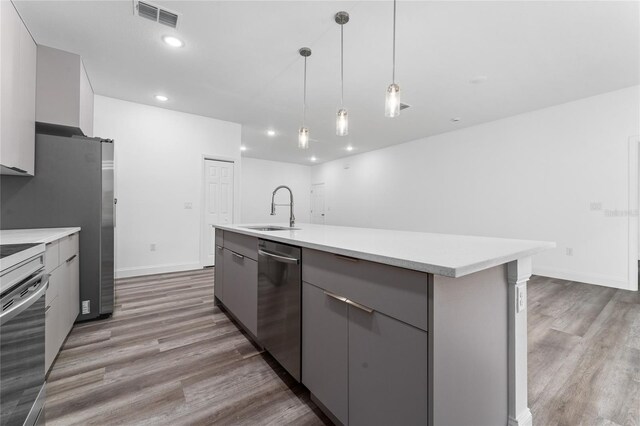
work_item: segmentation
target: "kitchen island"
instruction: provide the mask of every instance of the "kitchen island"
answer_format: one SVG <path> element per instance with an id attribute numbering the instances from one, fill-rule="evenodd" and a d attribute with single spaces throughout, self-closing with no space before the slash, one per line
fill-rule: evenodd
<path id="1" fill-rule="evenodd" d="M 298 224 L 294 229 L 262 230 L 257 225 L 216 225 L 216 270 L 215 301 L 227 310 L 259 345 L 268 338 L 258 325 L 259 307 L 267 306 L 260 300 L 257 283 L 265 280 L 264 266 L 259 276 L 259 256 L 268 255 L 261 240 L 292 246 L 302 253 L 295 260 L 300 267 L 298 298 L 300 314 L 286 317 L 301 324 L 300 375 L 285 367 L 310 390 L 313 399 L 335 423 L 354 425 L 394 424 L 451 425 L 531 425 L 532 419 L 527 404 L 527 351 L 526 284 L 531 274 L 532 256 L 556 245 L 546 242 L 305 224 Z M 290 268 L 284 275 L 294 275 Z"/>

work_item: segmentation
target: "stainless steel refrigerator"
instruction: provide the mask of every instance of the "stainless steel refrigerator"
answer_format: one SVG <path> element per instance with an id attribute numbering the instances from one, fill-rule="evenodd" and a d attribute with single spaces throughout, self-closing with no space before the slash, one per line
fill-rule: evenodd
<path id="1" fill-rule="evenodd" d="M 36 147 L 35 176 L 29 177 L 3 175 L 0 179 L 0 229 L 67 227 L 80 226 L 80 302 L 89 301 L 89 313 L 79 315 L 78 321 L 110 315 L 113 311 L 114 299 L 114 221 L 115 217 L 114 182 L 114 146 L 112 140 L 79 136 L 59 136 L 50 134 L 36 133 Z"/>

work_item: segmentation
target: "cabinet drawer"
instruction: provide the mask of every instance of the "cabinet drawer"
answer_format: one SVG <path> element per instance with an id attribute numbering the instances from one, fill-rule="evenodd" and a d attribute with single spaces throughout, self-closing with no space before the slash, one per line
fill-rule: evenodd
<path id="1" fill-rule="evenodd" d="M 80 234 L 76 233 L 62 238 L 59 241 L 59 257 L 60 263 L 66 262 L 68 260 L 74 255 L 78 254 L 79 250 L 79 235 Z"/>
<path id="2" fill-rule="evenodd" d="M 384 314 L 427 331 L 427 315 L 428 299 L 427 294 L 428 274 L 378 263 L 344 257 L 330 253 L 307 249 L 303 249 L 302 275 L 303 280 L 343 297 L 371 308 Z"/>
<path id="3" fill-rule="evenodd" d="M 225 248 L 223 272 L 224 288 L 224 304 L 227 308 L 248 330 L 252 335 L 257 337 L 257 262 L 249 258 L 230 251 Z"/>
<path id="4" fill-rule="evenodd" d="M 224 248 L 257 261 L 258 240 L 257 238 L 233 232 L 225 231 L 224 234 Z"/>
<path id="5" fill-rule="evenodd" d="M 60 265 L 59 254 L 59 245 L 58 241 L 54 241 L 54 242 L 46 244 L 45 255 L 45 270 L 48 274 Z"/>
<path id="6" fill-rule="evenodd" d="M 215 229 L 215 245 L 218 246 L 224 247 L 224 231 L 220 229 Z"/>

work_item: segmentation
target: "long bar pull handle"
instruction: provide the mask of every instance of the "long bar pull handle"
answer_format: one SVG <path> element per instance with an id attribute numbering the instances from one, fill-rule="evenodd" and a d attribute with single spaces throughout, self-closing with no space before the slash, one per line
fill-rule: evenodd
<path id="1" fill-rule="evenodd" d="M 258 252 L 261 255 L 265 256 L 270 257 L 278 261 L 286 263 L 298 264 L 299 263 L 299 259 L 286 256 L 284 256 L 274 253 L 259 249 Z"/>
<path id="2" fill-rule="evenodd" d="M 352 262 L 358 262 L 359 260 L 359 259 L 342 255 L 336 254 L 334 254 L 334 256 L 340 259 Z"/>
<path id="3" fill-rule="evenodd" d="M 353 301 L 346 299 L 345 302 L 350 305 L 354 307 L 364 311 L 369 314 L 373 313 L 375 311 L 374 310 L 368 307 Z"/>
<path id="4" fill-rule="evenodd" d="M 245 256 L 238 254 L 232 251 L 232 253 L 231 251 L 232 255 L 240 259 L 244 259 L 245 257 Z"/>
<path id="5" fill-rule="evenodd" d="M 342 302 L 348 302 L 348 298 L 347 300 L 346 298 L 335 294 L 327 291 L 324 291 L 324 294 L 327 296 Z"/>
<path id="6" fill-rule="evenodd" d="M 74 255 L 70 257 L 70 258 L 66 260 L 67 263 L 71 262 L 73 259 L 77 257 L 77 256 L 75 253 Z"/>
<path id="7" fill-rule="evenodd" d="M 223 250 L 223 247 L 219 245 L 216 245 L 216 248 L 220 250 Z"/>

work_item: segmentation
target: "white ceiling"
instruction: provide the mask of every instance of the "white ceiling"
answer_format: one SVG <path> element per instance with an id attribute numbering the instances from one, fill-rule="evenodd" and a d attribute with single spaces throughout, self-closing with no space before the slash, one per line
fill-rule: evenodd
<path id="1" fill-rule="evenodd" d="M 384 118 L 384 92 L 391 79 L 392 1 L 294 1 L 159 1 L 155 3 L 181 14 L 177 31 L 133 15 L 132 1 L 14 1 L 37 43 L 81 54 L 97 94 L 241 123 L 246 156 L 307 164 L 313 154 L 322 162 L 601 93 L 640 83 L 639 2 L 515 1 L 508 2 L 398 1 L 397 79 L 402 89 L 402 101 L 412 106 L 395 119 Z M 349 11 L 352 20 L 345 26 L 345 102 L 350 114 L 350 136 L 335 137 L 335 113 L 339 104 L 339 27 L 332 18 L 339 9 Z M 307 45 L 314 51 L 308 62 L 308 124 L 313 142 L 308 152 L 297 149 L 297 129 L 301 123 L 303 61 L 296 50 Z M 175 34 L 187 44 L 181 49 L 170 48 L 161 41 L 161 35 Z M 156 93 L 166 94 L 171 100 L 161 105 L 153 98 Z M 488 77 L 482 84 L 470 83 L 476 76 Z M 270 139 L 265 129 L 274 128 L 278 135 Z M 350 143 L 355 149 L 350 153 L 344 148 Z M 461 122 L 451 123 L 452 117 L 461 117 Z"/>

